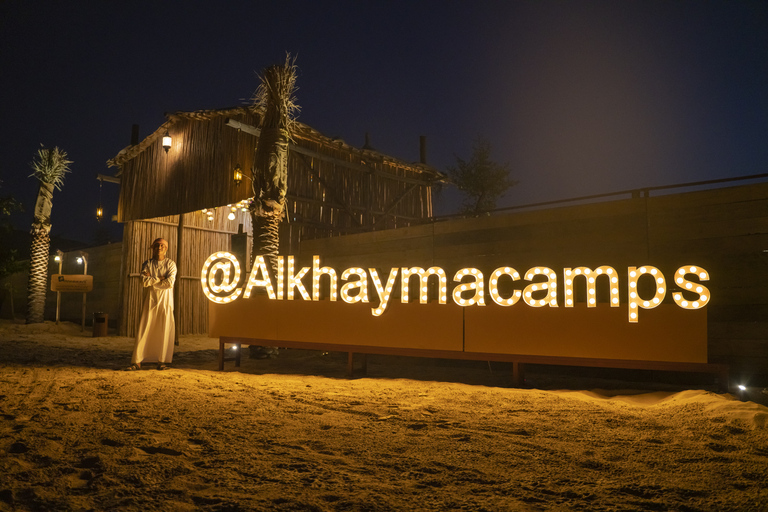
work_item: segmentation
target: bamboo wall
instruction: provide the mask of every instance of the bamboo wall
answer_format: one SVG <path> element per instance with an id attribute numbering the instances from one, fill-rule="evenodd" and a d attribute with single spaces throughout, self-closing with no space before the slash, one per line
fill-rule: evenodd
<path id="1" fill-rule="evenodd" d="M 226 115 L 208 116 L 190 113 L 188 117 L 175 116 L 159 130 L 141 144 L 137 153 L 121 165 L 121 185 L 117 219 L 122 222 L 161 217 L 234 203 L 251 196 L 248 180 L 238 186 L 233 182 L 232 173 L 235 165 L 239 163 L 243 169 L 249 169 L 253 159 L 253 141 L 248 141 L 252 136 L 225 126 Z M 246 110 L 238 110 L 231 113 L 244 122 L 259 124 L 258 115 Z M 166 153 L 162 146 L 162 132 L 168 129 L 173 141 L 170 150 Z"/>
<path id="2" fill-rule="evenodd" d="M 176 284 L 179 299 L 175 306 L 179 311 L 179 323 L 177 327 L 179 334 L 201 334 L 207 332 L 207 301 L 202 292 L 200 282 L 200 272 L 207 257 L 214 252 L 231 249 L 231 236 L 237 233 L 242 223 L 244 232 L 250 232 L 250 215 L 245 212 L 237 212 L 235 220 L 230 221 L 225 214 L 214 215 L 214 221 L 209 222 L 206 216 L 198 211 L 183 215 L 182 250 L 181 259 L 177 258 L 179 223 L 179 216 L 167 216 L 144 221 L 126 222 L 124 233 L 123 267 L 120 273 L 122 277 L 120 334 L 128 336 L 135 336 L 141 312 L 143 290 L 140 275 L 141 263 L 151 257 L 151 244 L 154 239 L 162 237 L 169 242 L 168 257 L 176 262 L 178 271 Z"/>
<path id="3" fill-rule="evenodd" d="M 708 350 L 710 362 L 730 364 L 735 380 L 752 377 L 768 384 L 768 257 L 764 251 L 768 248 L 768 183 L 634 199 L 511 214 L 441 222 L 390 231 L 369 233 L 303 242 L 299 264 L 306 266 L 314 253 L 323 256 L 322 263 L 340 271 L 351 266 L 377 267 L 385 270 L 392 266 L 442 266 L 448 273 L 470 265 L 489 272 L 500 266 L 511 266 L 522 272 L 534 266 L 549 266 L 561 275 L 564 267 L 611 265 L 623 274 L 628 266 L 654 265 L 670 276 L 679 266 L 696 263 L 709 271 L 711 280 L 706 283 L 712 298 L 708 306 Z M 621 295 L 623 303 L 627 298 L 626 282 L 622 282 Z M 666 296 L 666 303 L 672 300 L 671 289 Z"/>

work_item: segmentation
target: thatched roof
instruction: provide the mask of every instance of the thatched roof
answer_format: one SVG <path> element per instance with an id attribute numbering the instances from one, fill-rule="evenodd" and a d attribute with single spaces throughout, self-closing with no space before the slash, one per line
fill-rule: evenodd
<path id="1" fill-rule="evenodd" d="M 179 111 L 165 114 L 167 120 L 152 133 L 136 145 L 130 145 L 123 149 L 114 157 L 106 162 L 109 167 L 119 167 L 139 154 L 158 140 L 162 138 L 166 131 L 171 129 L 177 119 L 204 120 L 209 120 L 222 117 L 232 117 L 246 113 L 260 117 L 260 109 L 250 106 L 243 106 L 220 109 L 201 110 L 188 112 Z M 426 182 L 439 181 L 445 179 L 445 175 L 426 164 L 418 162 L 409 163 L 384 154 L 370 148 L 356 148 L 348 144 L 341 139 L 326 136 L 306 124 L 295 122 L 296 132 L 292 135 L 298 144 L 301 139 L 334 146 L 345 152 L 359 154 L 363 159 L 367 158 L 373 161 L 382 162 L 421 173 Z M 117 173 L 118 177 L 121 171 Z"/>

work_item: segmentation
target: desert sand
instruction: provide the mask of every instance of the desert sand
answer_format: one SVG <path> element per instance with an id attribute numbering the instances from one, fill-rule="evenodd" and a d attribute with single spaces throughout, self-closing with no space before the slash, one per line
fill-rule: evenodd
<path id="1" fill-rule="evenodd" d="M 217 341 L 203 336 L 182 336 L 171 369 L 159 372 L 150 364 L 140 371 L 120 371 L 130 363 L 133 339 L 116 336 L 94 338 L 72 323 L 25 325 L 3 320 L 0 329 L 0 510 L 199 510 L 222 511 L 261 510 L 324 511 L 466 510 L 471 511 L 539 510 L 653 510 L 722 511 L 768 510 L 768 406 L 704 389 L 627 384 L 634 389 L 597 389 L 589 379 L 529 374 L 529 389 L 509 388 L 509 374 L 501 365 L 370 356 L 367 376 L 346 379 L 346 354 L 284 349 L 276 360 L 245 359 L 239 369 L 230 361 L 223 372 L 216 371 Z"/>

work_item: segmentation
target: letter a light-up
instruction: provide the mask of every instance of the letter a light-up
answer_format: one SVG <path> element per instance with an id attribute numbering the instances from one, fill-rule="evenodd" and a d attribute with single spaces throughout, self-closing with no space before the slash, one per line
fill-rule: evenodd
<path id="1" fill-rule="evenodd" d="M 453 299 L 456 304 L 462 306 L 471 306 L 475 304 L 481 306 L 485 306 L 484 291 L 484 280 L 482 272 L 475 268 L 465 268 L 458 271 L 454 276 L 454 282 L 461 283 L 454 287 L 453 294 Z M 474 289 L 475 293 L 472 298 L 463 299 L 463 293 Z M 472 279 L 469 283 L 464 280 L 468 277 Z"/>
<path id="2" fill-rule="evenodd" d="M 255 259 L 243 297 L 247 299 L 251 295 L 253 287 L 263 287 L 265 288 L 270 299 L 275 300 L 276 296 L 263 255 L 259 255 Z M 257 278 L 260 272 L 262 279 Z"/>
<path id="3" fill-rule="evenodd" d="M 360 302 L 367 303 L 368 299 L 367 274 L 365 269 L 355 267 L 346 269 L 342 274 L 342 280 L 347 281 L 341 288 L 340 294 L 343 301 L 350 304 Z M 357 276 L 358 280 L 349 281 L 351 276 Z M 352 294 L 353 290 L 358 290 L 356 294 Z"/>

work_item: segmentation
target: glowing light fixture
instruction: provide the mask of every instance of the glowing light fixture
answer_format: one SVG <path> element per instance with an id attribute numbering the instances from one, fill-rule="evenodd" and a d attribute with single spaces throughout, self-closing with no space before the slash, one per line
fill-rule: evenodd
<path id="1" fill-rule="evenodd" d="M 162 146 L 164 149 L 167 154 L 168 152 L 171 147 L 172 143 L 172 139 L 168 131 L 166 129 L 165 133 L 162 138 Z"/>
<path id="2" fill-rule="evenodd" d="M 243 176 L 240 164 L 236 164 L 234 168 L 233 175 L 233 179 L 237 187 L 238 185 L 238 188 L 243 178 Z"/>
<path id="3" fill-rule="evenodd" d="M 99 202 L 96 211 L 96 218 L 99 223 L 102 220 L 103 216 L 103 211 L 101 195 L 102 187 L 103 180 L 99 176 Z"/>

